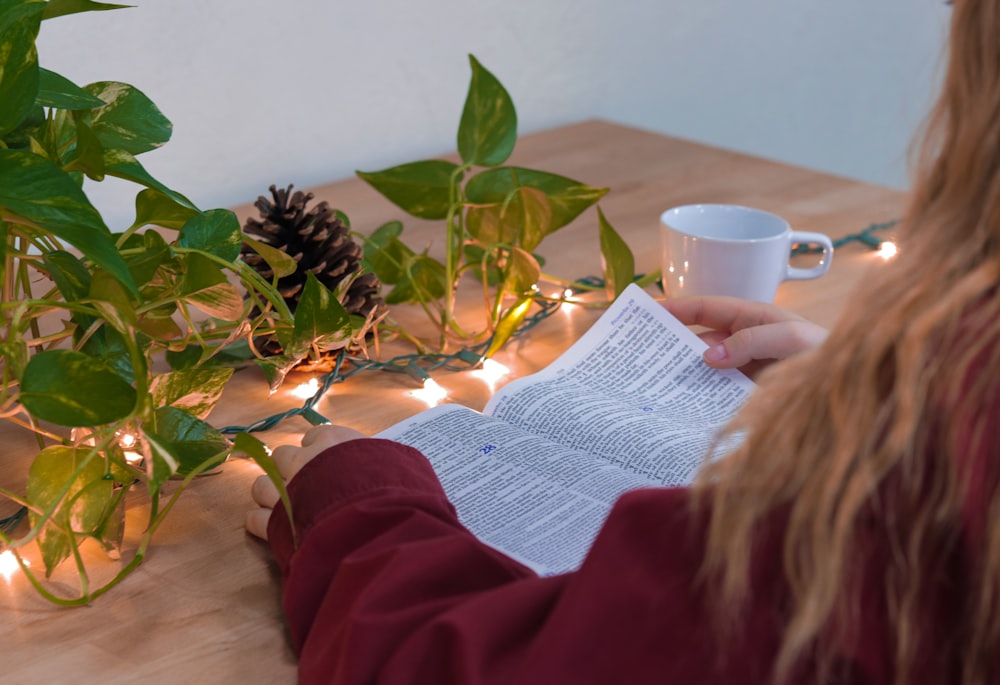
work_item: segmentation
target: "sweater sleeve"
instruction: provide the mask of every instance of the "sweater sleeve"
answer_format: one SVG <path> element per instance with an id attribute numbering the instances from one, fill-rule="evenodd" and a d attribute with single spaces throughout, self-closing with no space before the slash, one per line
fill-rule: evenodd
<path id="1" fill-rule="evenodd" d="M 544 578 L 478 540 L 460 524 L 428 462 L 419 452 L 390 441 L 366 439 L 336 445 L 306 465 L 289 486 L 298 546 L 293 545 L 287 512 L 279 505 L 269 522 L 269 537 L 283 574 L 285 611 L 299 662 L 300 683 L 480 685 L 580 682 L 662 683 L 667 682 L 727 683 L 748 675 L 742 682 L 762 682 L 774 649 L 775 628 L 770 610 L 751 618 L 748 638 L 718 670 L 715 645 L 697 576 L 703 553 L 703 529 L 691 520 L 686 490 L 658 488 L 628 493 L 616 504 L 580 570 Z"/>
<path id="2" fill-rule="evenodd" d="M 368 683 L 405 640 L 434 617 L 490 588 L 535 576 L 529 569 L 479 541 L 459 521 L 428 461 L 417 450 L 389 441 L 364 438 L 333 447 L 308 463 L 288 485 L 294 516 L 295 542 L 286 510 L 279 504 L 269 522 L 268 537 L 281 570 L 284 589 L 283 602 L 294 647 L 300 659 L 300 682 Z"/>

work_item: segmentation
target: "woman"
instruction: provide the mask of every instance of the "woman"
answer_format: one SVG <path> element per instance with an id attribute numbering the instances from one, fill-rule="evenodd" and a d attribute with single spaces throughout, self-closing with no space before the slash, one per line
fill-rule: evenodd
<path id="1" fill-rule="evenodd" d="M 248 529 L 268 535 L 284 576 L 286 609 L 303 682 L 460 683 L 993 683 L 1000 681 L 1000 442 L 993 434 L 1000 421 L 1000 293 L 1000 0 L 958 0 L 953 13 L 949 64 L 940 98 L 930 119 L 896 259 L 872 277 L 822 345 L 803 351 L 823 333 L 772 308 L 712 299 L 667 304 L 681 319 L 717 328 L 707 359 L 718 366 L 801 352 L 763 372 L 758 390 L 732 426 L 746 435 L 740 450 L 706 467 L 694 488 L 635 491 L 620 498 L 579 572 L 544 579 L 479 542 L 461 527 L 425 459 L 413 450 L 336 427 L 309 431 L 301 447 L 274 451 L 290 484 L 299 547 L 293 550 L 287 517 L 266 479 L 254 485 L 254 498 L 263 507 L 248 516 Z"/>

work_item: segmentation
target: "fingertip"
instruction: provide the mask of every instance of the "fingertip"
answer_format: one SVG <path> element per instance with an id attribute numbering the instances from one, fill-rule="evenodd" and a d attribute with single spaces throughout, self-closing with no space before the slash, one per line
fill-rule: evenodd
<path id="1" fill-rule="evenodd" d="M 258 508 L 247 512 L 245 516 L 245 520 L 244 524 L 247 531 L 262 540 L 267 540 L 267 528 L 272 509 L 262 508 Z"/>
<path id="2" fill-rule="evenodd" d="M 729 358 L 729 354 L 728 350 L 724 344 L 719 343 L 710 347 L 704 352 L 703 357 L 706 362 L 711 365 L 717 365 L 725 362 Z"/>
<path id="3" fill-rule="evenodd" d="M 316 442 L 320 437 L 324 435 L 334 427 L 332 424 L 322 424 L 308 428 L 303 435 L 300 442 L 301 446 L 308 446 Z"/>
<path id="4" fill-rule="evenodd" d="M 254 480 L 251 486 L 251 496 L 257 504 L 263 507 L 273 508 L 276 504 L 279 498 L 279 493 L 274 484 L 267 475 L 261 475 Z"/>

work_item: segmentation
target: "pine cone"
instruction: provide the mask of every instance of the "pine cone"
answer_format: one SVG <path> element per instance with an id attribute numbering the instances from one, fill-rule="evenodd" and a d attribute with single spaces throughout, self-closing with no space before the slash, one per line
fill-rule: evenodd
<path id="1" fill-rule="evenodd" d="M 277 288 L 291 311 L 295 311 L 309 272 L 313 273 L 320 282 L 335 293 L 343 283 L 349 283 L 345 291 L 341 288 L 340 301 L 347 311 L 373 321 L 380 320 L 388 309 L 379 294 L 381 285 L 373 273 L 358 273 L 361 268 L 362 247 L 351 238 L 348 227 L 325 200 L 310 208 L 306 207 L 315 195 L 293 190 L 292 184 L 283 190 L 270 185 L 272 201 L 261 195 L 255 203 L 262 219 L 247 218 L 243 230 L 248 236 L 290 255 L 297 263 L 296 272 L 278 279 Z M 266 279 L 271 280 L 275 274 L 268 264 L 248 245 L 243 246 L 241 258 Z"/>

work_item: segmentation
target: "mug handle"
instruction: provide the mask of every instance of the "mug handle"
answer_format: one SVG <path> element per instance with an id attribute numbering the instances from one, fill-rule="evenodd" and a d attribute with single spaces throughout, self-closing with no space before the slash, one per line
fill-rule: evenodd
<path id="1" fill-rule="evenodd" d="M 785 280 L 800 280 L 816 278 L 823 275 L 829 270 L 832 260 L 834 248 L 830 237 L 821 233 L 812 232 L 792 231 L 790 235 L 790 244 L 806 244 L 820 246 L 822 250 L 819 263 L 814 267 L 806 269 L 789 266 L 788 265 Z"/>

